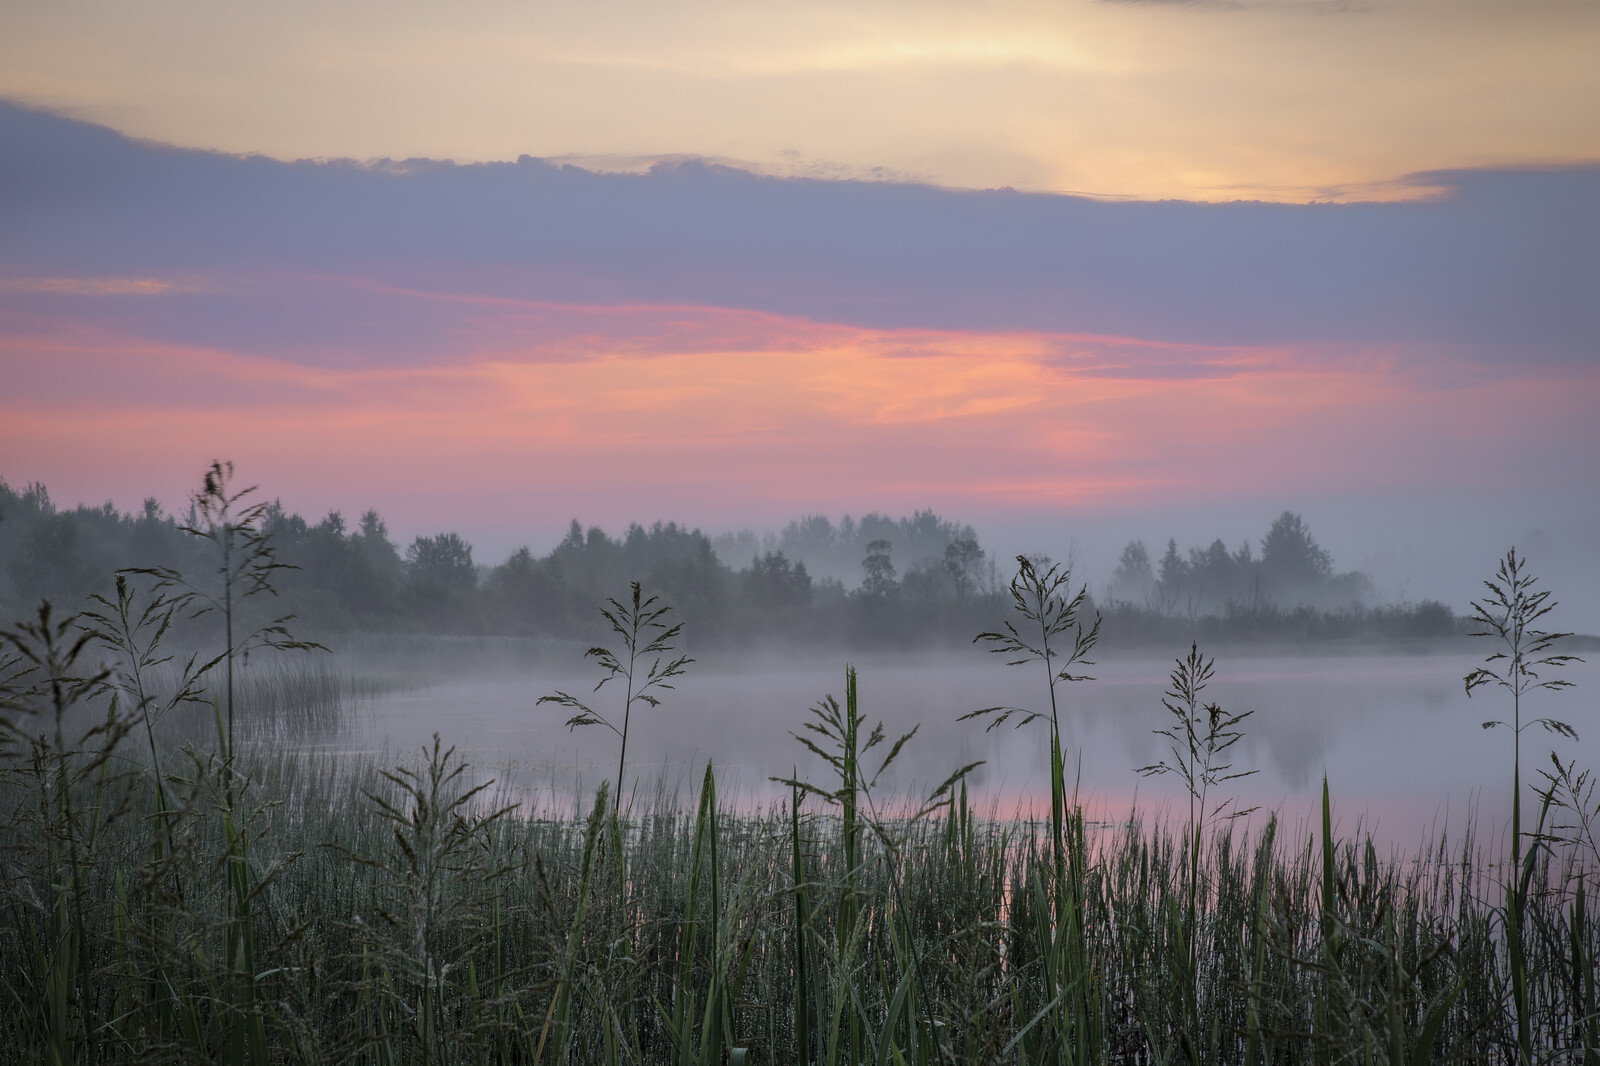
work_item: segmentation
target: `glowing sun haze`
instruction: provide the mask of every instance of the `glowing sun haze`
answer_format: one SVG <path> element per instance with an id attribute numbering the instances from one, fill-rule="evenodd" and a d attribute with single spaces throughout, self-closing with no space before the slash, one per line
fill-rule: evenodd
<path id="1" fill-rule="evenodd" d="M 0 19 L 0 477 L 47 483 L 59 501 L 181 502 L 205 462 L 222 457 L 305 514 L 378 507 L 400 538 L 457 528 L 492 562 L 519 542 L 544 548 L 571 519 L 768 527 L 805 513 L 932 508 L 977 525 L 992 548 L 1058 551 L 1082 530 L 1105 564 L 1126 536 L 1256 535 L 1282 507 L 1300 508 L 1348 566 L 1411 538 L 1478 570 L 1505 537 L 1555 529 L 1570 557 L 1600 558 L 1600 299 L 1600 4 L 1247 3 L 491 4 L 195 4 L 7 4 Z"/>
<path id="2" fill-rule="evenodd" d="M 1600 4 L 1527 2 L 1413 3 L 1106 3 L 1093 0 L 975 3 L 880 0 L 868 3 L 624 2 L 599 4 L 501 3 L 214 3 L 210 2 L 8 4 L 0 17 L 0 96 L 101 121 L 135 135 L 196 147 L 294 157 L 513 159 L 522 153 L 616 166 L 682 153 L 731 160 L 773 173 L 901 177 L 947 185 L 1193 199 L 1337 199 L 1415 193 L 1389 184 L 1419 171 L 1600 158 Z"/>

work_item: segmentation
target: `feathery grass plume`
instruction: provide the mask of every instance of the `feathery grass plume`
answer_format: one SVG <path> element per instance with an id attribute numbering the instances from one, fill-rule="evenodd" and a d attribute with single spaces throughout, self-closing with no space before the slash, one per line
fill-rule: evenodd
<path id="1" fill-rule="evenodd" d="M 1544 676 L 1549 671 L 1583 660 L 1554 650 L 1559 642 L 1572 634 L 1542 630 L 1536 624 L 1556 607 L 1549 590 L 1535 588 L 1537 581 L 1513 546 L 1499 562 L 1495 577 L 1484 582 L 1488 595 L 1471 603 L 1474 636 L 1492 640 L 1496 646 L 1483 665 L 1466 674 L 1463 685 L 1469 697 L 1482 686 L 1497 687 L 1510 695 L 1512 721 L 1489 720 L 1482 723 L 1484 730 L 1505 726 L 1513 732 L 1511 860 L 1512 878 L 1506 886 L 1505 920 L 1520 1057 L 1525 1066 L 1533 1061 L 1524 936 L 1527 896 L 1545 819 L 1553 799 L 1547 794 L 1524 862 L 1520 770 L 1520 747 L 1523 731 L 1536 725 L 1553 734 L 1576 739 L 1577 735 L 1569 724 L 1547 716 L 1523 721 L 1523 698 L 1537 690 L 1557 690 L 1572 686 L 1569 680 Z"/>
<path id="2" fill-rule="evenodd" d="M 1086 584 L 1072 594 L 1070 568 L 1053 563 L 1041 571 L 1033 559 L 1018 555 L 1018 572 L 1009 585 L 1014 611 L 1022 618 L 1020 626 L 1007 618 L 1003 632 L 980 632 L 972 642 L 989 644 L 989 653 L 1008 656 L 1008 666 L 1023 666 L 1036 661 L 1044 667 L 1049 703 L 1049 713 L 1010 706 L 988 707 L 960 716 L 959 721 L 988 718 L 987 730 L 994 729 L 1015 717 L 1017 729 L 1042 719 L 1048 722 L 1052 789 L 1051 813 L 1055 871 L 1054 887 L 1059 910 L 1068 896 L 1066 823 L 1068 819 L 1058 684 L 1093 680 L 1076 669 L 1094 664 L 1088 657 L 1098 639 L 1101 621 L 1098 615 L 1086 631 L 1080 615 L 1087 602 Z"/>
<path id="3" fill-rule="evenodd" d="M 245 501 L 257 487 L 233 488 L 234 464 L 214 461 L 205 473 L 201 489 L 192 495 L 189 519 L 179 530 L 210 545 L 214 567 L 210 581 L 191 579 L 172 567 L 130 568 L 121 573 L 153 578 L 152 592 L 192 619 L 216 613 L 223 622 L 223 650 L 199 675 L 220 664 L 225 668 L 224 700 L 216 712 L 217 743 L 221 758 L 224 810 L 220 813 L 233 912 L 226 947 L 228 982 L 224 998 L 230 1012 L 227 1057 L 264 1066 L 269 1056 L 263 1011 L 257 997 L 256 936 L 257 899 L 265 885 L 250 858 L 251 820 L 240 799 L 249 782 L 236 776 L 235 663 L 257 649 L 328 651 L 322 644 L 298 639 L 287 628 L 295 616 L 282 616 L 243 631 L 242 608 L 253 597 L 278 594 L 273 582 L 278 571 L 294 567 L 279 561 L 261 524 L 269 505 Z"/>
<path id="4" fill-rule="evenodd" d="M 1555 770 L 1540 770 L 1547 786 L 1539 792 L 1550 810 L 1562 812 L 1542 835 L 1540 840 L 1549 845 L 1564 845 L 1583 854 L 1583 859 L 1600 872 L 1600 789 L 1590 770 L 1581 770 L 1571 761 L 1564 762 L 1556 752 L 1552 751 L 1549 758 Z"/>
<path id="5" fill-rule="evenodd" d="M 296 619 L 293 614 L 274 618 L 253 629 L 237 634 L 240 610 L 248 600 L 261 595 L 277 596 L 274 579 L 278 571 L 297 568 L 278 560 L 268 534 L 260 528 L 269 506 L 265 501 L 249 504 L 245 499 L 259 487 L 233 488 L 233 462 L 214 461 L 205 473 L 201 489 L 192 495 L 189 519 L 178 529 L 209 544 L 215 556 L 211 580 L 190 579 L 172 567 L 135 567 L 122 572 L 154 578 L 152 592 L 166 596 L 167 588 L 175 591 L 165 599 L 192 619 L 218 612 L 223 622 L 223 651 L 211 664 L 221 663 L 225 669 L 226 746 L 230 752 L 235 751 L 235 659 L 247 660 L 252 650 L 267 648 L 283 650 L 329 650 L 319 643 L 295 638 L 287 626 Z"/>
<path id="6" fill-rule="evenodd" d="M 126 572 L 116 574 L 114 599 L 96 593 L 78 622 L 83 631 L 120 661 L 103 691 L 129 708 L 144 728 L 154 793 L 153 822 L 160 828 L 150 841 L 149 860 L 142 879 L 131 878 L 145 907 L 144 922 L 134 923 L 119 879 L 121 917 L 117 925 L 121 967 L 138 991 L 120 995 L 125 1013 L 146 1012 L 155 1016 L 154 1027 L 158 1032 L 173 1032 L 189 998 L 175 990 L 182 983 L 168 964 L 180 926 L 192 926 L 191 874 L 184 869 L 191 856 L 179 854 L 178 825 L 194 819 L 195 811 L 171 800 L 155 733 L 156 722 L 178 707 L 205 702 L 204 675 L 216 665 L 221 656 L 203 662 L 192 652 L 181 664 L 168 692 L 156 692 L 158 672 L 175 659 L 162 648 L 182 604 L 156 591 L 140 596 Z M 168 911 L 185 916 L 170 922 Z"/>
<path id="7" fill-rule="evenodd" d="M 1189 878 L 1185 923 L 1186 956 L 1191 969 L 1195 962 L 1196 903 L 1200 877 L 1200 852 L 1203 829 L 1218 819 L 1230 820 L 1253 813 L 1255 807 L 1239 809 L 1233 796 L 1210 807 L 1211 790 L 1223 783 L 1253 775 L 1257 770 L 1233 772 L 1231 762 L 1224 761 L 1228 750 L 1244 735 L 1238 727 L 1253 711 L 1226 714 L 1216 702 L 1201 704 L 1199 696 L 1214 675 L 1214 660 L 1202 656 L 1194 642 L 1187 657 L 1179 659 L 1160 703 L 1175 721 L 1170 725 L 1152 732 L 1169 740 L 1172 758 L 1137 769 L 1142 776 L 1174 774 L 1185 783 L 1189 804 L 1188 832 Z"/>
<path id="8" fill-rule="evenodd" d="M 1034 561 L 1025 556 L 1017 556 L 1018 572 L 1009 585 L 1014 610 L 1023 620 L 1021 630 L 1009 619 L 1003 622 L 1005 632 L 983 632 L 972 639 L 974 643 L 990 643 L 989 653 L 1011 656 L 1006 665 L 1019 666 L 1039 660 L 1045 667 L 1050 708 L 1048 713 L 1010 706 L 987 707 L 961 716 L 958 720 L 989 718 L 987 729 L 994 729 L 1017 716 L 1017 728 L 1047 718 L 1054 736 L 1060 734 L 1059 707 L 1056 689 L 1057 683 L 1093 680 L 1089 675 L 1072 673 L 1075 667 L 1094 665 L 1087 656 L 1099 638 L 1099 615 L 1086 633 L 1079 615 L 1087 601 L 1086 584 L 1070 597 L 1072 576 L 1070 570 L 1054 563 L 1041 573 Z M 1069 633 L 1071 637 L 1071 649 L 1060 646 Z"/>
<path id="9" fill-rule="evenodd" d="M 675 642 L 684 627 L 682 621 L 669 625 L 663 620 L 673 609 L 665 604 L 657 605 L 658 597 L 643 598 L 640 582 L 631 582 L 631 598 L 627 604 L 609 598 L 610 609 L 602 607 L 600 612 L 623 643 L 621 656 L 605 647 L 591 647 L 584 658 L 594 658 L 604 672 L 593 691 L 597 692 L 608 683 L 621 677 L 625 690 L 620 727 L 584 701 L 562 690 L 539 698 L 537 704 L 554 703 L 577 712 L 566 722 L 569 730 L 588 725 L 600 725 L 612 730 L 620 739 L 615 803 L 620 810 L 629 727 L 633 705 L 640 702 L 656 708 L 661 702 L 654 690 L 672 690 L 671 678 L 682 676 L 693 659 L 682 655 L 663 664 L 663 658 L 676 650 Z M 650 658 L 649 670 L 641 679 L 637 672 L 644 658 Z"/>
<path id="10" fill-rule="evenodd" d="M 157 820 L 167 827 L 168 847 L 172 845 L 170 824 L 165 820 L 168 806 L 154 724 L 167 713 L 180 706 L 205 701 L 203 677 L 220 662 L 221 654 L 204 662 L 191 653 L 179 667 L 169 694 L 156 693 L 153 674 L 175 658 L 163 651 L 162 644 L 184 604 L 157 591 L 148 592 L 141 601 L 126 572 L 115 575 L 115 600 L 97 593 L 91 597 L 92 606 L 82 613 L 80 625 L 94 640 L 121 660 L 107 686 L 136 716 L 144 728 L 155 786 Z"/>

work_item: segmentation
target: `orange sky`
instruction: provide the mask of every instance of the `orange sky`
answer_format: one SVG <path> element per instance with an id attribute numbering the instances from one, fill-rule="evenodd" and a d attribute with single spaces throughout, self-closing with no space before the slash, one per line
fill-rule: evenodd
<path id="1" fill-rule="evenodd" d="M 0 446 L 10 474 L 46 481 L 60 498 L 136 504 L 130 493 L 156 492 L 175 507 L 204 462 L 220 456 L 306 512 L 375 506 L 401 531 L 459 524 L 469 510 L 530 533 L 557 527 L 574 515 L 606 524 L 668 517 L 700 524 L 779 522 L 808 511 L 935 508 L 966 515 L 1226 500 L 1282 493 L 1448 489 L 1505 481 L 1530 451 L 1584 436 L 1599 373 L 1588 367 L 1521 377 L 1415 352 L 1297 347 L 1211 348 L 1060 334 L 864 329 L 719 308 L 638 305 L 608 309 L 529 304 L 547 320 L 547 336 L 419 367 L 316 368 L 258 355 L 166 343 L 68 321 L 0 319 L 0 354 L 11 386 L 0 400 Z M 641 351 L 639 329 L 667 320 L 704 343 Z"/>

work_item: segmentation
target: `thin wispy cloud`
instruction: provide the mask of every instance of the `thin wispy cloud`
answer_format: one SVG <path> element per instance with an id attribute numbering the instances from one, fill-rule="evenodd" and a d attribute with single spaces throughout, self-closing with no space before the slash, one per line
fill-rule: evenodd
<path id="1" fill-rule="evenodd" d="M 180 292 L 201 292 L 207 288 L 206 283 L 192 280 L 177 281 L 154 278 L 50 278 L 0 277 L 0 292 L 87 296 L 152 296 Z"/>

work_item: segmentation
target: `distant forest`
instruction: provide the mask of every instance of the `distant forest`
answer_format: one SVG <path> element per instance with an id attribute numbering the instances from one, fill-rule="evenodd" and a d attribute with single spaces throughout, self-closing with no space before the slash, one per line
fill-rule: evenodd
<path id="1" fill-rule="evenodd" d="M 992 558 L 971 527 L 923 510 L 905 518 L 808 516 L 764 537 L 748 532 L 713 537 L 671 522 L 631 526 L 618 537 L 573 521 L 565 538 L 545 555 L 523 546 L 495 566 L 475 561 L 472 545 L 454 531 L 417 537 L 403 547 L 394 542 L 381 515 L 369 510 L 352 523 L 336 510 L 314 523 L 273 503 L 262 522 L 284 568 L 275 574 L 277 597 L 252 609 L 296 616 L 300 634 L 324 639 L 350 633 L 534 636 L 588 641 L 603 634 L 598 608 L 609 597 L 622 597 L 633 580 L 676 610 L 690 647 L 802 644 L 862 649 L 919 647 L 969 641 L 978 631 L 997 628 L 1007 611 L 1014 560 Z M 1175 644 L 1195 638 L 1210 642 L 1434 639 L 1460 633 L 1460 622 L 1444 604 L 1373 605 L 1370 582 L 1359 572 L 1340 573 L 1300 516 L 1284 511 L 1259 541 L 1230 552 L 1221 541 L 1181 552 L 1173 539 L 1157 559 L 1140 540 L 1125 546 L 1111 582 L 1090 598 L 1105 620 L 1102 640 L 1110 645 Z M 153 498 L 137 513 L 121 513 L 114 506 L 57 508 L 43 484 L 16 491 L 0 479 L 0 617 L 17 618 L 43 598 L 71 611 L 95 593 L 107 594 L 120 568 L 166 566 L 197 577 L 215 565 Z"/>

